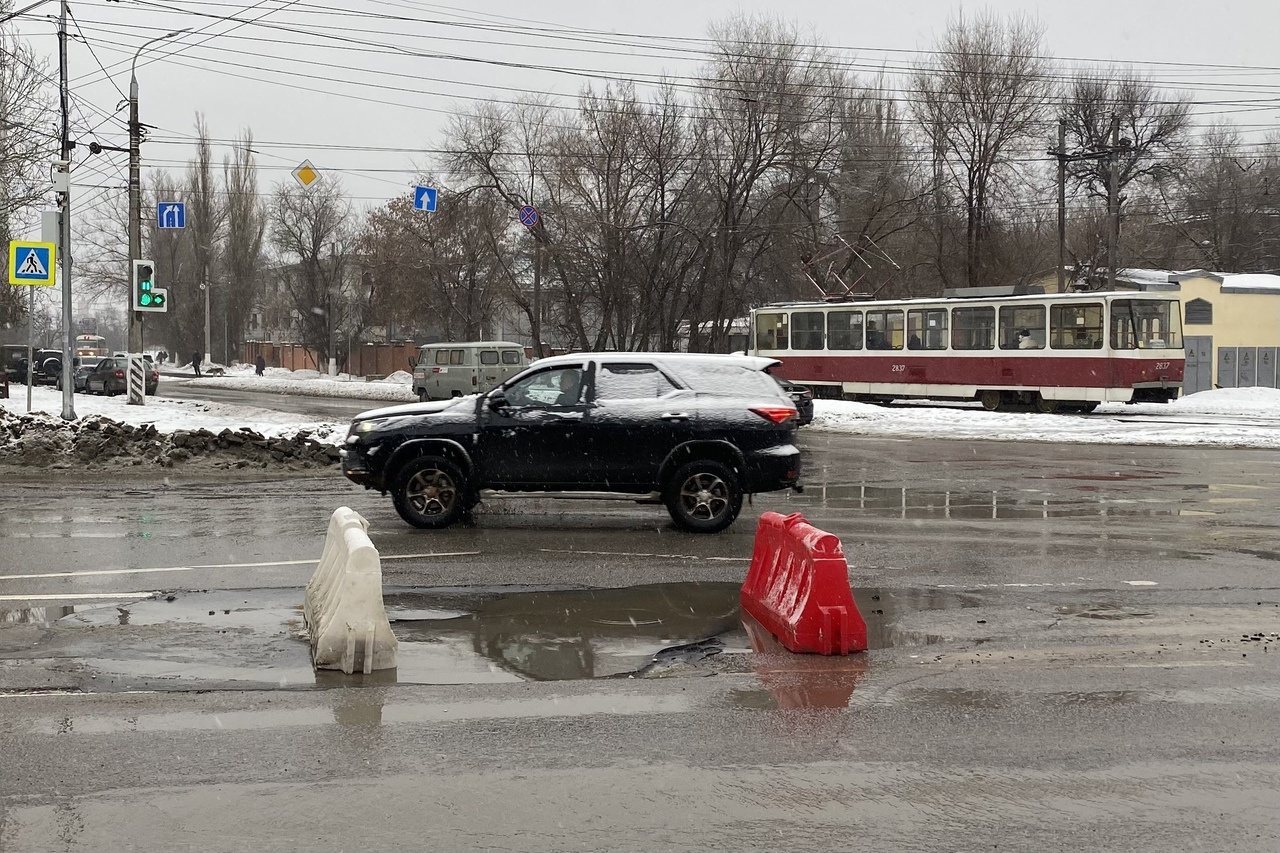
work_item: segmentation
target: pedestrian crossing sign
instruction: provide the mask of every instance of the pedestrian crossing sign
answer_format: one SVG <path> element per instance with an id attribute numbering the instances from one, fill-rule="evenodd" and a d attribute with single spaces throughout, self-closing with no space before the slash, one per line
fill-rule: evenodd
<path id="1" fill-rule="evenodd" d="M 56 248 L 54 243 L 11 241 L 9 249 L 8 280 L 11 285 L 55 286 L 55 278 Z"/>

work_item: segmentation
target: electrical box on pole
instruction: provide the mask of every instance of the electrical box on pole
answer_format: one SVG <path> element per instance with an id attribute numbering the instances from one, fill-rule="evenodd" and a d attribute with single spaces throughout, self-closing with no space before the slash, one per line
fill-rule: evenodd
<path id="1" fill-rule="evenodd" d="M 154 270 L 155 266 L 154 261 L 142 259 L 132 261 L 133 272 L 132 307 L 133 311 L 148 312 L 168 312 L 167 290 L 156 287 Z"/>

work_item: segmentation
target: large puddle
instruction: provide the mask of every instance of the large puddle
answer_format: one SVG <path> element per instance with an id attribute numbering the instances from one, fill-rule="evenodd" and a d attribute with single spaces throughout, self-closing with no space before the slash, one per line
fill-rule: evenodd
<path id="1" fill-rule="evenodd" d="M 752 666 L 767 659 L 769 671 L 786 669 L 794 657 L 781 651 L 759 626 L 742 622 L 738 584 L 686 582 L 599 589 L 453 588 L 427 590 L 388 589 L 384 600 L 399 646 L 397 670 L 363 677 L 311 670 L 297 589 L 194 592 L 79 610 L 67 607 L 0 612 L 0 622 L 34 622 L 69 628 L 121 626 L 119 636 L 101 632 L 56 632 L 63 644 L 57 656 L 78 658 L 89 672 L 112 677 L 101 688 L 191 687 L 200 682 L 235 684 L 249 682 L 287 687 L 374 684 L 443 684 L 656 677 L 699 674 L 698 663 L 719 655 L 752 655 Z M 867 626 L 870 649 L 931 643 L 935 637 L 897 630 L 893 624 L 905 613 L 976 606 L 978 598 L 944 590 L 865 589 L 853 591 Z"/>

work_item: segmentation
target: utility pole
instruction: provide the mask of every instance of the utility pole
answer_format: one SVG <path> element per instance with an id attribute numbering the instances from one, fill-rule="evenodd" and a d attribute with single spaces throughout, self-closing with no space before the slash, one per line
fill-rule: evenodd
<path id="1" fill-rule="evenodd" d="M 59 44 L 61 131 L 61 159 L 64 165 L 66 185 L 60 195 L 59 206 L 61 215 L 63 331 L 62 386 L 63 391 L 62 418 L 67 421 L 76 419 L 73 403 L 74 384 L 73 379 L 74 335 L 71 290 L 71 269 L 72 265 L 70 209 L 70 176 L 71 144 L 69 136 L 69 94 L 68 89 L 67 26 L 68 0 L 61 0 L 58 32 Z M 28 369 L 29 375 L 34 365 L 29 362 Z"/>
<path id="2" fill-rule="evenodd" d="M 1118 239 L 1119 235 L 1119 192 L 1118 188 L 1119 172 L 1119 134 L 1120 120 L 1118 114 L 1113 114 L 1111 118 L 1110 141 L 1110 178 L 1108 184 L 1108 215 L 1109 213 L 1107 258 L 1108 272 L 1108 290 L 1115 290 Z"/>
<path id="3" fill-rule="evenodd" d="M 1065 192 L 1066 178 L 1066 124 L 1065 119 L 1060 119 L 1058 125 L 1058 147 L 1057 151 L 1058 171 L 1058 293 L 1066 292 L 1065 274 L 1066 258 L 1066 196 Z"/>
<path id="4" fill-rule="evenodd" d="M 129 95 L 129 128 L 128 225 L 128 257 L 126 264 L 129 271 L 128 353 L 141 353 L 143 345 L 142 315 L 133 309 L 132 299 L 133 277 L 133 261 L 142 258 L 141 235 L 140 141 L 141 129 L 139 118 L 138 85 L 135 71 L 131 72 Z"/>

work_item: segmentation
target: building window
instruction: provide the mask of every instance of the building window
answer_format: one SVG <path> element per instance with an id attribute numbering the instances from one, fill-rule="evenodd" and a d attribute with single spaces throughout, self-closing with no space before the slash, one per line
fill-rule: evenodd
<path id="1" fill-rule="evenodd" d="M 1212 303 L 1200 298 L 1187 301 L 1185 308 L 1185 324 L 1190 325 L 1213 325 L 1213 310 Z"/>

